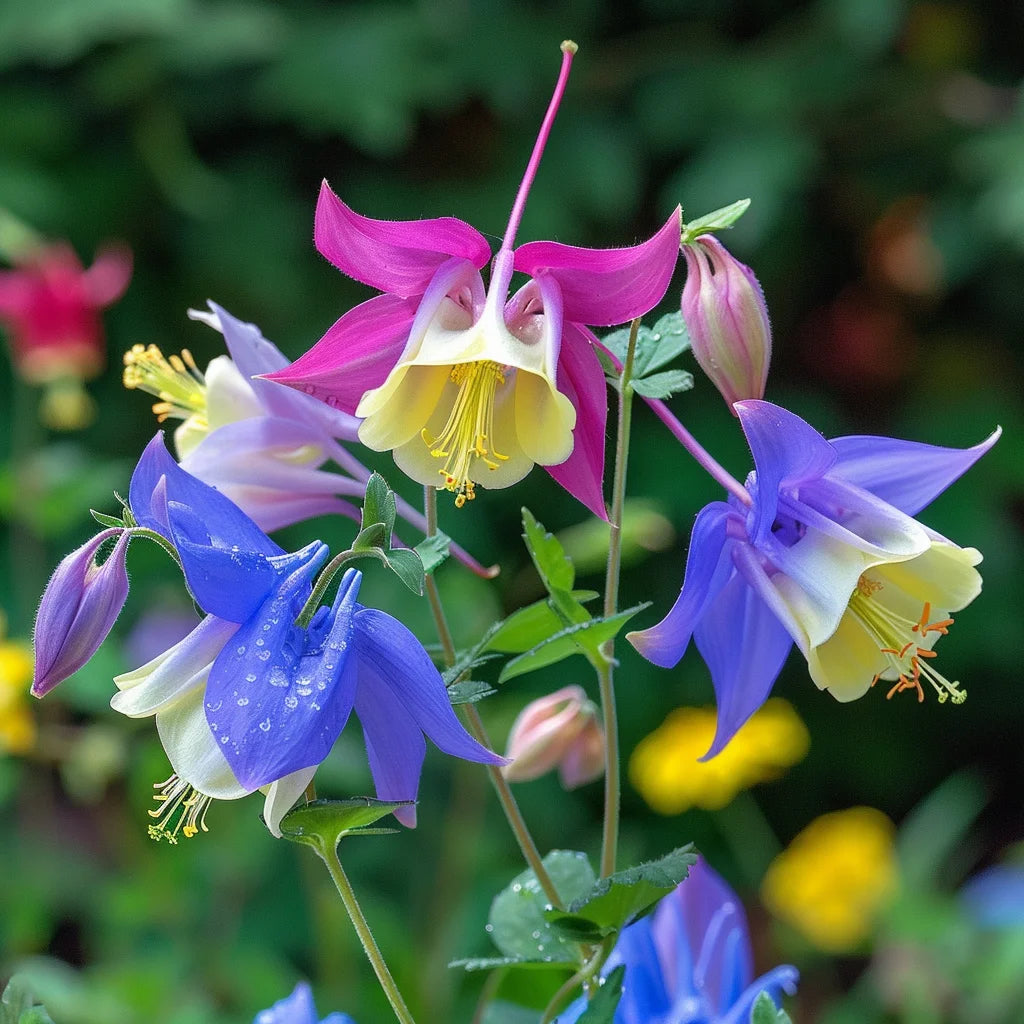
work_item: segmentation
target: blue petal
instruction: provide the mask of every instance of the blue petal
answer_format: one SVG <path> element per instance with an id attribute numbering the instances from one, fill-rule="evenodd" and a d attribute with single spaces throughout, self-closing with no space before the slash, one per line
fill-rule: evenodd
<path id="1" fill-rule="evenodd" d="M 416 800 L 426 745 L 421 729 L 389 686 L 369 667 L 364 665 L 360 668 L 355 700 L 355 711 L 362 727 L 369 762 L 378 798 L 387 801 Z M 416 807 L 408 806 L 395 811 L 396 818 L 409 828 L 416 827 Z"/>
<path id="2" fill-rule="evenodd" d="M 711 673 L 718 709 L 718 726 L 713 744 L 701 760 L 705 760 L 718 754 L 747 720 L 765 701 L 791 647 L 792 639 L 774 612 L 748 584 L 742 575 L 736 574 L 722 590 L 706 612 L 695 633 L 695 641 Z"/>
<path id="3" fill-rule="evenodd" d="M 289 996 L 275 1003 L 273 1007 L 258 1013 L 252 1024 L 317 1024 L 317 1015 L 310 986 L 305 982 L 300 982 Z"/>
<path id="4" fill-rule="evenodd" d="M 206 707 L 208 723 L 240 784 L 253 790 L 298 770 L 319 764 L 327 755 L 347 721 L 355 694 L 356 684 L 353 658 L 349 657 L 361 574 L 352 569 L 345 573 L 332 608 L 320 610 L 307 630 L 292 623 L 310 592 L 310 583 L 318 563 L 314 561 L 298 567 L 241 627 L 213 665 L 207 686 Z"/>
<path id="5" fill-rule="evenodd" d="M 437 747 L 450 755 L 485 764 L 505 764 L 505 760 L 482 746 L 466 732 L 453 711 L 441 676 L 417 638 L 398 620 L 376 609 L 360 608 L 355 617 L 355 639 L 359 662 L 360 690 L 365 672 L 372 681 L 371 686 L 390 689 L 420 728 Z"/>
<path id="6" fill-rule="evenodd" d="M 755 462 L 757 499 L 755 504 L 751 538 L 755 545 L 762 545 L 770 535 L 777 511 L 778 491 L 783 487 L 790 487 L 821 476 L 831 468 L 837 457 L 828 441 L 801 418 L 780 407 L 764 401 L 749 400 L 735 403 L 733 407 L 740 420 Z"/>
<path id="7" fill-rule="evenodd" d="M 694 631 L 710 602 L 726 582 L 732 572 L 732 563 L 726 547 L 730 519 L 741 524 L 741 519 L 730 506 L 722 502 L 712 502 L 698 513 L 692 531 L 683 586 L 673 606 L 660 623 L 646 630 L 630 632 L 626 638 L 644 658 L 661 667 L 673 667 L 682 657 Z"/>
<path id="8" fill-rule="evenodd" d="M 650 918 L 642 918 L 623 930 L 616 945 L 615 955 L 626 967 L 624 992 L 616 1018 L 628 1024 L 641 1024 L 654 1020 L 661 1020 L 671 1006 L 671 1001 L 662 972 L 662 965 L 653 936 Z"/>
<path id="9" fill-rule="evenodd" d="M 1001 429 L 997 429 L 985 441 L 966 449 L 946 448 L 915 442 L 875 436 L 847 436 L 834 439 L 831 443 L 839 457 L 831 475 L 863 488 L 909 515 L 915 515 L 954 482 L 994 445 L 1001 435 Z"/>

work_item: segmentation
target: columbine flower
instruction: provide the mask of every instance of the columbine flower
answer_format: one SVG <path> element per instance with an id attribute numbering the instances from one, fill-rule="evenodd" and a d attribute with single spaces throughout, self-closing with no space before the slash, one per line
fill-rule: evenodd
<path id="1" fill-rule="evenodd" d="M 631 782 L 651 808 L 662 815 L 676 815 L 694 806 L 716 811 L 729 804 L 740 791 L 758 783 L 778 778 L 786 769 L 802 760 L 810 746 L 808 730 L 792 706 L 780 698 L 772 698 L 743 725 L 719 754 L 710 760 L 700 760 L 715 738 L 716 716 L 714 708 L 682 708 L 672 711 L 660 727 L 640 741 L 630 758 L 629 771 Z"/>
<path id="2" fill-rule="evenodd" d="M 359 440 L 377 451 L 392 450 L 398 466 L 416 481 L 455 492 L 457 506 L 473 498 L 477 486 L 504 488 L 523 478 L 536 462 L 598 516 L 606 517 L 602 489 L 607 405 L 604 378 L 588 326 L 621 324 L 652 309 L 665 293 L 675 264 L 681 222 L 678 208 L 654 238 L 631 249 L 589 250 L 551 242 L 533 242 L 512 250 L 521 214 L 564 88 L 575 44 L 563 44 L 563 68 L 485 290 L 480 271 L 491 259 L 490 247 L 481 233 L 457 218 L 398 222 L 374 220 L 356 214 L 324 184 L 316 210 L 315 239 L 318 250 L 344 273 L 384 293 L 346 313 L 308 353 L 269 379 L 305 390 L 333 406 L 362 417 Z M 531 280 L 508 299 L 513 271 L 526 273 Z"/>
<path id="3" fill-rule="evenodd" d="M 870 807 L 857 807 L 820 816 L 798 834 L 769 867 L 761 887 L 766 905 L 780 918 L 793 925 L 819 948 L 833 953 L 846 952 L 856 948 L 867 938 L 878 912 L 895 888 L 897 872 L 893 824 L 883 813 Z"/>
<path id="4" fill-rule="evenodd" d="M 995 864 L 974 876 L 965 883 L 959 894 L 970 918 L 979 926 L 986 929 L 1024 929 L 1024 866 L 1015 862 Z"/>
<path id="5" fill-rule="evenodd" d="M 203 373 L 187 350 L 166 358 L 156 346 L 136 346 L 125 354 L 124 386 L 140 389 L 160 399 L 152 408 L 161 423 L 168 419 L 181 419 L 173 438 L 183 470 L 226 495 L 267 532 L 324 514 L 342 514 L 359 522 L 361 512 L 346 498 L 362 496 L 370 472 L 339 441 L 355 441 L 359 420 L 306 394 L 284 389 L 259 377 L 289 367 L 288 359 L 252 324 L 244 323 L 211 301 L 209 313 L 190 311 L 190 315 L 222 333 L 230 355 L 214 357 Z M 416 528 L 426 531 L 423 515 L 396 496 L 397 513 Z M 452 554 L 478 574 L 490 574 L 458 545 L 452 545 Z M 322 466 L 331 459 L 345 474 L 326 471 Z"/>
<path id="6" fill-rule="evenodd" d="M 208 617 L 183 641 L 143 667 L 114 679 L 120 690 L 111 706 L 132 718 L 153 715 L 175 774 L 161 785 L 159 820 L 151 831 L 157 837 L 189 836 L 205 828 L 204 815 L 210 799 L 234 799 L 268 786 L 265 817 L 272 832 L 331 749 L 353 710 L 360 719 L 378 797 L 389 801 L 415 800 L 426 748 L 424 734 L 446 753 L 476 762 L 499 764 L 504 761 L 475 742 L 457 721 L 438 670 L 412 633 L 390 616 L 356 602 L 362 574 L 352 569 L 345 573 L 332 606 L 318 608 L 307 628 L 295 625 L 328 550 L 318 541 L 293 554 L 285 554 L 239 509 L 218 492 L 190 476 L 173 461 L 158 435 L 147 449 L 132 479 L 131 508 L 142 526 L 150 525 L 174 544 L 192 595 Z M 415 808 L 403 806 L 395 814 L 404 824 L 415 825 Z"/>
<path id="7" fill-rule="evenodd" d="M 564 789 L 571 790 L 600 777 L 604 768 L 605 740 L 595 707 L 581 686 L 571 685 L 531 702 L 518 715 L 510 731 L 506 756 L 510 763 L 502 771 L 508 781 L 519 782 L 535 779 L 557 768 Z"/>
<path id="8" fill-rule="evenodd" d="M 932 686 L 941 700 L 963 701 L 965 692 L 932 667 L 934 644 L 952 625 L 948 613 L 965 607 L 980 593 L 979 552 L 954 545 L 911 518 L 968 469 L 998 439 L 999 431 L 973 449 L 950 449 L 880 437 L 853 436 L 827 441 L 797 416 L 769 403 L 749 400 L 735 405 L 757 467 L 748 479 L 749 506 L 734 495 L 701 509 L 694 526 L 683 588 L 670 613 L 656 626 L 628 636 L 639 652 L 657 665 L 672 666 L 682 657 L 692 635 L 711 672 L 718 705 L 718 732 L 707 757 L 718 753 L 767 696 L 794 640 L 807 658 L 813 682 L 843 702 L 858 698 L 881 677 L 894 683 L 888 694 L 911 688 L 923 699 L 923 682 Z"/>
<path id="9" fill-rule="evenodd" d="M 0 322 L 8 329 L 14 367 L 28 383 L 48 387 L 43 410 L 50 425 L 63 429 L 84 425 L 92 411 L 89 398 L 81 388 L 81 382 L 96 376 L 105 364 L 104 332 L 98 311 L 116 301 L 126 289 L 132 270 L 131 252 L 121 246 L 101 250 L 90 269 L 84 270 L 72 249 L 63 243 L 30 250 L 21 266 L 14 270 L 0 272 Z"/>
<path id="10" fill-rule="evenodd" d="M 713 382 L 730 408 L 738 400 L 763 398 L 771 358 L 771 333 L 766 305 L 760 284 L 750 268 L 734 258 L 714 235 L 704 235 L 682 248 L 687 264 L 687 276 L 681 300 L 681 311 L 691 336 L 693 353 L 702 369 Z"/>
<path id="11" fill-rule="evenodd" d="M 626 964 L 623 993 L 613 1019 L 615 1024 L 677 1024 L 747 1024 L 752 1006 L 761 993 L 767 991 L 778 1006 L 782 992 L 794 993 L 799 973 L 791 966 L 780 966 L 754 980 L 752 954 L 743 907 L 726 883 L 705 863 L 699 860 L 681 884 L 660 902 L 653 914 L 633 923 L 623 931 L 602 972 L 606 974 L 620 964 Z M 562 1024 L 575 1024 L 587 1006 L 582 998 L 557 1017 Z"/>
<path id="12" fill-rule="evenodd" d="M 258 1012 L 252 1024 L 354 1024 L 353 1018 L 341 1013 L 333 1013 L 319 1022 L 311 990 L 307 983 L 300 982 L 290 996 L 275 1003 L 272 1008 Z"/>

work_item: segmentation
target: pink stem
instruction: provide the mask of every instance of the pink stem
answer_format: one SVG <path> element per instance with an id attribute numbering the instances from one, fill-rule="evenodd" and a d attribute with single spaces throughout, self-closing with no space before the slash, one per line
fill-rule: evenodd
<path id="1" fill-rule="evenodd" d="M 661 400 L 653 399 L 645 399 L 648 405 L 674 436 L 705 470 L 728 491 L 735 496 L 746 506 L 752 506 L 752 498 L 748 491 L 703 448 Z"/>
<path id="2" fill-rule="evenodd" d="M 551 100 L 514 203 L 507 228 L 502 243 L 502 250 L 511 250 L 517 234 L 528 193 L 534 179 L 561 100 L 566 87 L 573 58 L 577 50 L 577 45 L 569 39 L 560 44 L 563 56 L 559 77 Z"/>

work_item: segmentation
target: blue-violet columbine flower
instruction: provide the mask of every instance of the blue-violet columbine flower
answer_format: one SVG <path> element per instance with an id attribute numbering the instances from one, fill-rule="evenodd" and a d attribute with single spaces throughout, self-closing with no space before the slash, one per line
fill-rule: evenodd
<path id="1" fill-rule="evenodd" d="M 347 312 L 307 354 L 268 378 L 306 391 L 362 419 L 358 438 L 372 450 L 392 450 L 398 466 L 414 480 L 454 492 L 457 506 L 474 497 L 476 486 L 503 488 L 518 482 L 536 463 L 591 510 L 604 519 L 603 479 L 607 402 L 604 376 L 589 327 L 624 323 L 651 310 L 665 294 L 676 262 L 680 225 L 679 208 L 652 239 L 629 249 L 590 250 L 542 240 L 513 248 L 523 207 L 564 88 L 575 45 L 563 44 L 563 69 L 495 259 L 484 236 L 464 221 L 449 217 L 414 221 L 376 221 L 353 212 L 324 183 L 316 210 L 315 239 L 318 250 L 345 274 L 384 293 Z M 515 270 L 531 279 L 509 299 L 507 294 Z M 490 287 L 485 288 L 479 271 L 491 261 Z"/>
<path id="2" fill-rule="evenodd" d="M 782 993 L 794 993 L 799 974 L 792 966 L 781 966 L 755 979 L 747 925 L 742 905 L 727 884 L 701 859 L 677 888 L 660 902 L 653 914 L 633 923 L 623 931 L 602 972 L 605 976 L 621 963 L 626 967 L 622 995 L 613 1024 L 748 1024 L 751 1008 L 759 995 L 766 990 L 778 1006 Z M 557 1018 L 560 1024 L 575 1024 L 586 1008 L 586 1000 L 579 999 Z"/>
<path id="3" fill-rule="evenodd" d="M 268 1009 L 258 1012 L 252 1024 L 356 1024 L 351 1017 L 342 1013 L 333 1013 L 320 1021 L 309 985 L 301 981 L 289 996 L 279 1001 Z"/>
<path id="4" fill-rule="evenodd" d="M 850 436 L 828 441 L 796 415 L 764 401 L 743 401 L 734 405 L 754 457 L 755 471 L 748 478 L 749 506 L 732 494 L 727 502 L 713 502 L 699 512 L 693 529 L 683 586 L 674 606 L 659 624 L 627 637 L 645 658 L 667 668 L 679 662 L 692 636 L 710 669 L 718 705 L 718 731 L 707 757 L 718 753 L 767 697 L 794 641 L 808 660 L 812 680 L 842 702 L 859 698 L 880 678 L 894 683 L 888 694 L 910 689 L 924 699 L 923 683 L 931 684 L 941 700 L 963 701 L 964 691 L 933 668 L 934 645 L 952 623 L 948 613 L 966 607 L 980 592 L 979 553 L 941 537 L 912 518 L 959 477 L 997 441 L 999 431 L 971 449 L 951 449 L 882 437 Z"/>

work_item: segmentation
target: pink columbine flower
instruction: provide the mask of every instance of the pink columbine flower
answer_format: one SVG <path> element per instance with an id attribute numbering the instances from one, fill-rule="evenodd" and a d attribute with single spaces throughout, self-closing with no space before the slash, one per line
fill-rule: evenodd
<path id="1" fill-rule="evenodd" d="M 535 779 L 557 768 L 564 789 L 574 789 L 601 776 L 604 768 L 605 739 L 594 706 L 579 685 L 570 685 L 528 704 L 514 722 L 508 741 L 507 757 L 511 763 L 501 770 L 509 781 L 520 782 Z"/>
<path id="2" fill-rule="evenodd" d="M 132 273 L 132 254 L 124 247 L 111 247 L 100 251 L 91 267 L 85 271 L 71 247 L 58 243 L 38 250 L 17 269 L 0 273 L 0 320 L 8 330 L 14 363 L 18 371 L 30 384 L 49 384 L 61 378 L 88 379 L 99 373 L 105 362 L 104 334 L 99 311 L 117 300 L 126 289 Z"/>
<path id="3" fill-rule="evenodd" d="M 763 398 L 771 358 L 771 332 L 766 305 L 760 284 L 750 268 L 733 257 L 713 235 L 704 235 L 682 247 L 687 264 L 687 276 L 681 300 L 681 311 L 691 336 L 693 353 L 702 369 L 713 382 L 730 408 L 738 401 Z"/>
<path id="4" fill-rule="evenodd" d="M 378 221 L 356 214 L 324 184 L 316 207 L 315 240 L 318 250 L 346 275 L 384 292 L 346 313 L 308 353 L 268 378 L 308 392 L 332 406 L 360 417 L 359 440 L 376 451 L 393 450 L 396 464 L 413 479 L 455 492 L 458 507 L 474 497 L 476 486 L 504 488 L 521 480 L 536 462 L 597 515 L 605 518 L 603 479 L 607 404 L 604 377 L 588 327 L 622 324 L 651 310 L 665 294 L 675 265 L 680 229 L 679 208 L 652 239 L 631 248 L 595 250 L 542 241 L 513 248 L 526 199 L 568 78 L 575 44 L 564 43 L 561 73 L 511 213 L 503 241 L 492 261 L 488 240 L 469 224 L 451 217 L 413 221 Z M 513 272 L 528 274 L 530 280 L 508 298 Z M 485 289 L 480 270 L 491 262 L 490 283 Z"/>

